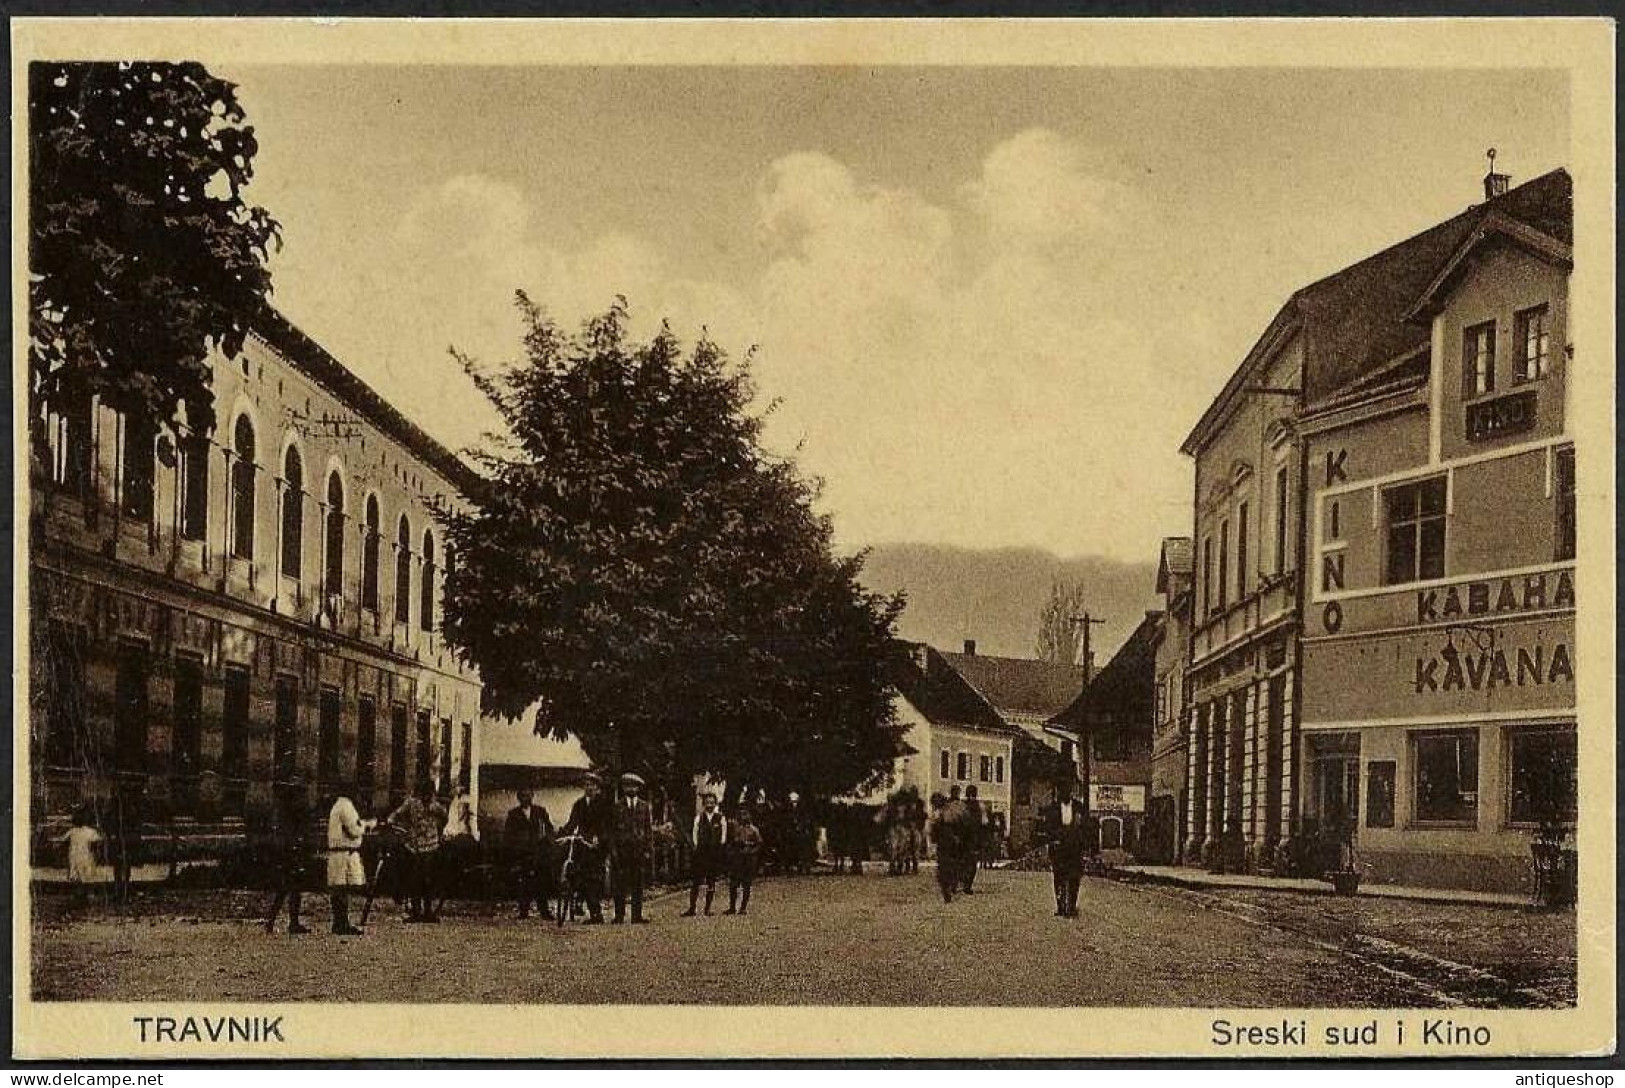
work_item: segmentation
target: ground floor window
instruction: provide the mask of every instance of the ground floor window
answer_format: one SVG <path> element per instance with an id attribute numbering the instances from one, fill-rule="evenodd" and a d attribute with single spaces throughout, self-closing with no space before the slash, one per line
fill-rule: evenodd
<path id="1" fill-rule="evenodd" d="M 969 753 L 963 752 L 957 753 L 956 778 L 962 781 L 970 779 L 970 761 L 971 757 Z"/>
<path id="2" fill-rule="evenodd" d="M 1546 727 L 1515 730 L 1508 735 L 1511 789 L 1510 820 L 1514 824 L 1573 823 L 1577 814 L 1577 736 L 1573 727 Z"/>
<path id="3" fill-rule="evenodd" d="M 1415 818 L 1420 822 L 1469 823 L 1475 822 L 1478 799 L 1478 734 L 1476 730 L 1419 734 L 1413 737 L 1416 805 Z"/>

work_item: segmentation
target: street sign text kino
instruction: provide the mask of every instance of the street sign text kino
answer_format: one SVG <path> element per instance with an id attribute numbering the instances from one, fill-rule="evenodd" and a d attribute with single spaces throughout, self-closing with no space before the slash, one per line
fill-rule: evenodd
<path id="1" fill-rule="evenodd" d="M 1145 795 L 1146 787 L 1142 785 L 1118 785 L 1091 783 L 1090 809 L 1097 813 L 1103 812 L 1118 813 L 1140 813 L 1145 811 Z"/>

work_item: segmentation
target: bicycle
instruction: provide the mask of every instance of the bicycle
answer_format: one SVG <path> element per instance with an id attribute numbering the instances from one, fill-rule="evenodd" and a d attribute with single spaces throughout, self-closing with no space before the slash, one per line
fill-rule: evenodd
<path id="1" fill-rule="evenodd" d="M 565 855 L 560 867 L 556 925 L 562 927 L 574 914 L 579 905 L 585 900 L 582 875 L 583 860 L 577 857 L 578 846 L 584 855 L 588 853 L 592 841 L 575 833 L 557 838 L 554 845 L 565 845 Z"/>

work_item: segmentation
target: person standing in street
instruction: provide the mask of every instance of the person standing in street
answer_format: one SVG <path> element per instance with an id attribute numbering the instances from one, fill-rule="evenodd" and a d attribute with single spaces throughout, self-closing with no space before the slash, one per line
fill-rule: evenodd
<path id="1" fill-rule="evenodd" d="M 1077 918 L 1077 902 L 1085 857 L 1089 850 L 1089 817 L 1083 806 L 1071 798 L 1072 784 L 1063 780 L 1057 784 L 1057 801 L 1045 807 L 1040 823 L 1041 832 L 1048 846 L 1056 903 L 1056 917 Z"/>
<path id="2" fill-rule="evenodd" d="M 297 775 L 289 781 L 278 785 L 276 796 L 276 807 L 271 844 L 271 859 L 276 890 L 265 924 L 266 933 L 273 934 L 285 900 L 288 907 L 289 922 L 287 931 L 289 935 L 298 935 L 310 932 L 300 919 L 304 887 L 309 875 L 310 859 L 307 844 L 311 814 L 307 787 Z"/>
<path id="3" fill-rule="evenodd" d="M 747 914 L 754 880 L 757 871 L 762 842 L 761 831 L 755 826 L 753 812 L 748 806 L 742 808 L 733 829 L 730 844 L 729 896 L 730 904 L 725 914 Z"/>
<path id="4" fill-rule="evenodd" d="M 567 824 L 561 830 L 561 835 L 579 835 L 583 841 L 576 847 L 573 879 L 590 913 L 587 924 L 603 925 L 602 903 L 604 888 L 605 845 L 612 831 L 614 815 L 609 801 L 603 796 L 601 779 L 595 774 L 588 774 L 583 783 L 584 794 L 573 803 Z"/>
<path id="5" fill-rule="evenodd" d="M 621 799 L 617 802 L 612 826 L 610 866 L 614 909 L 613 923 L 625 923 L 627 900 L 631 900 L 631 923 L 643 924 L 648 921 L 643 915 L 643 896 L 653 849 L 653 816 L 649 802 L 641 797 L 644 781 L 640 776 L 629 772 L 620 777 Z"/>
<path id="6" fill-rule="evenodd" d="M 350 895 L 366 888 L 367 881 L 360 850 L 369 821 L 363 821 L 351 799 L 341 794 L 334 801 L 329 813 L 327 833 L 327 879 L 332 911 L 332 933 L 342 936 L 359 936 L 364 932 L 350 923 L 348 908 Z"/>
<path id="7" fill-rule="evenodd" d="M 114 789 L 109 843 L 113 872 L 114 894 L 120 906 L 127 906 L 133 895 L 133 869 L 140 864 L 145 820 L 145 781 L 143 777 L 120 778 Z"/>
<path id="8" fill-rule="evenodd" d="M 435 923 L 439 920 L 434 909 L 434 866 L 446 814 L 436 800 L 432 783 L 426 780 L 420 782 L 415 795 L 408 797 L 385 821 L 403 832 L 403 855 L 407 860 L 407 884 L 409 900 L 407 921 L 415 923 Z"/>
<path id="9" fill-rule="evenodd" d="M 929 826 L 929 836 L 935 847 L 937 880 L 944 903 L 951 903 L 955 891 L 959 886 L 959 824 L 950 813 L 950 806 L 959 802 L 949 802 L 939 793 L 934 793 L 930 799 L 932 814 Z"/>
<path id="10" fill-rule="evenodd" d="M 716 794 L 708 791 L 701 795 L 701 809 L 695 818 L 692 829 L 693 855 L 691 865 L 690 903 L 683 917 L 694 917 L 702 882 L 705 889 L 704 914 L 711 915 L 716 880 L 725 862 L 728 839 L 728 822 L 719 809 Z"/>
<path id="11" fill-rule="evenodd" d="M 961 887 L 963 894 L 973 894 L 973 887 L 978 867 L 981 861 L 986 833 L 986 815 L 978 796 L 978 789 L 974 784 L 966 788 L 964 802 L 965 822 L 963 831 L 964 855 L 962 860 Z"/>
<path id="12" fill-rule="evenodd" d="M 959 787 L 954 786 L 941 810 L 938 834 L 938 872 L 939 882 L 946 879 L 951 889 L 957 892 L 963 888 L 965 881 L 964 872 L 967 860 L 973 856 L 973 843 L 970 830 L 971 815 L 966 802 L 961 799 Z"/>
<path id="13" fill-rule="evenodd" d="M 517 918 L 524 919 L 529 917 L 531 905 L 535 903 L 541 918 L 552 919 L 549 844 L 554 830 L 545 807 L 533 804 L 533 793 L 526 788 L 516 791 L 516 805 L 507 813 L 502 840 L 502 848 L 507 857 L 514 882 L 518 907 Z"/>

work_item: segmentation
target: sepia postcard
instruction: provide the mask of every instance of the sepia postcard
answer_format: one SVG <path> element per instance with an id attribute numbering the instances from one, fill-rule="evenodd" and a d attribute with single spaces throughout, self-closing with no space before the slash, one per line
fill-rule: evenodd
<path id="1" fill-rule="evenodd" d="M 1614 24 L 1605 20 L 448 20 L 31 18 L 13 21 L 13 1058 L 1500 1058 L 1614 1053 Z"/>

